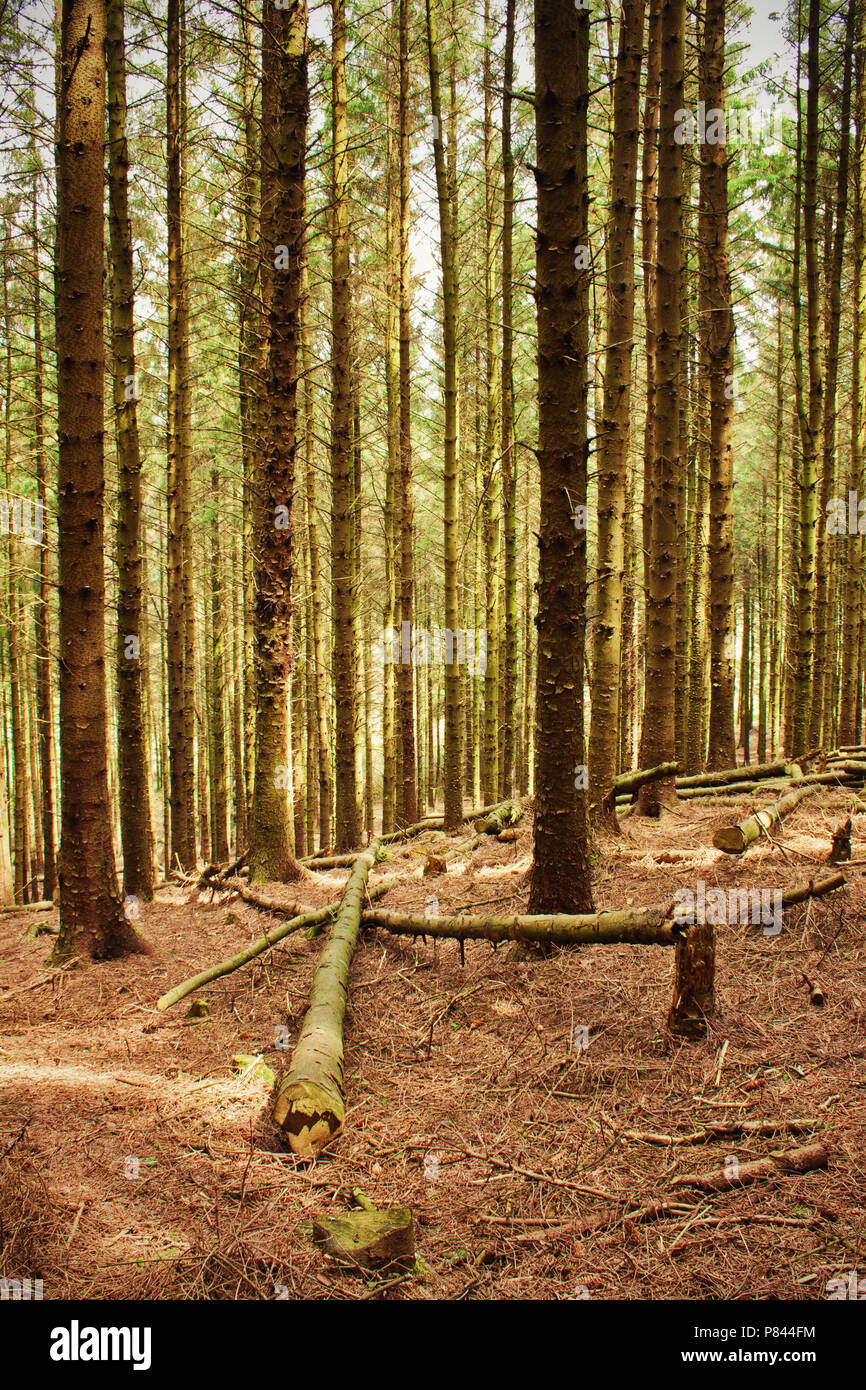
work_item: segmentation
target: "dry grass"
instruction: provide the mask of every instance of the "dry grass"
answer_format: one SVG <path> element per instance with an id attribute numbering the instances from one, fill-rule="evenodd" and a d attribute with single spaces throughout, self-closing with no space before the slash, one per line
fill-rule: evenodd
<path id="1" fill-rule="evenodd" d="M 152 1007 L 164 989 L 261 933 L 269 918 L 246 904 L 169 890 L 143 912 L 142 926 L 157 954 L 58 973 L 45 970 L 46 938 L 28 938 L 26 915 L 0 919 L 0 1275 L 43 1277 L 45 1297 L 248 1299 L 277 1297 L 506 1298 L 824 1298 L 827 1279 L 864 1263 L 866 1012 L 863 867 L 854 863 L 846 891 L 790 911 L 778 939 L 748 925 L 719 928 L 718 1011 L 706 1043 L 681 1045 L 664 1031 L 671 989 L 671 954 L 653 946 L 564 949 L 546 959 L 515 963 L 483 943 L 434 947 L 374 931 L 364 939 L 354 963 L 347 1027 L 347 1124 L 331 1153 L 306 1169 L 280 1150 L 269 1127 L 270 1082 L 259 1071 L 233 1072 L 233 1053 L 261 1054 L 279 1072 L 290 1054 L 276 1045 L 282 1025 L 296 1038 L 321 942 L 298 937 L 206 990 L 211 1019 L 187 1020 L 188 999 L 163 1016 Z M 753 803 L 687 803 L 657 824 L 624 820 L 622 837 L 597 846 L 596 905 L 646 905 L 694 885 L 786 888 L 815 874 L 847 800 L 837 792 L 806 801 L 783 825 L 778 849 L 766 842 L 737 861 L 708 850 L 714 826 Z M 516 911 L 525 906 L 529 829 L 516 844 L 467 845 L 432 833 L 401 849 L 376 873 L 412 872 L 386 899 L 388 907 L 419 909 L 434 895 L 441 910 Z M 356 1187 L 380 1205 L 410 1204 L 416 1216 L 418 1257 L 415 1274 L 398 1280 L 353 1274 L 324 1259 L 309 1239 L 313 1214 L 346 1208 Z M 814 1137 L 828 1145 L 829 1168 L 706 1198 L 670 1186 L 674 1175 L 756 1157 Z M 652 1145 L 626 1131 L 680 1134 L 718 1120 L 792 1120 L 813 1120 L 807 1136 L 730 1138 L 680 1147 Z M 299 894 L 313 905 L 335 897 L 346 874 L 336 871 Z M 433 843 L 448 854 L 448 876 L 422 880 L 423 852 Z M 819 965 L 827 1007 L 812 1008 L 801 974 Z M 650 1218 L 634 1215 L 633 1203 L 680 1203 Z M 854 859 L 866 858 L 866 838 L 854 838 Z M 685 856 L 661 863 L 654 856 L 672 849 Z"/>

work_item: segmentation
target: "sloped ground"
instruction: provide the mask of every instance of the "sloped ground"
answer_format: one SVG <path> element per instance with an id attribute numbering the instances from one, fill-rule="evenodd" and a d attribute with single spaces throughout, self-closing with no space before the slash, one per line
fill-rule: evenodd
<path id="1" fill-rule="evenodd" d="M 369 932 L 355 957 L 347 1022 L 347 1125 L 330 1154 L 308 1169 L 278 1149 L 268 1122 L 270 1088 L 261 1070 L 232 1071 L 233 1054 L 260 1054 L 279 1073 L 299 1030 L 321 941 L 298 936 L 205 990 L 212 1017 L 188 1020 L 189 999 L 162 1015 L 153 1006 L 164 989 L 256 938 L 273 919 L 238 900 L 167 889 L 141 916 L 155 956 L 49 973 L 45 937 L 30 938 L 33 914 L 3 915 L 0 925 L 0 1276 L 43 1277 L 45 1297 L 274 1298 L 825 1298 L 828 1279 L 866 1266 L 866 984 L 863 977 L 866 817 L 858 819 L 848 889 L 789 911 L 777 938 L 750 924 L 719 927 L 718 1012 L 706 1043 L 683 1045 L 665 1033 L 673 956 L 659 947 L 566 948 L 545 959 L 515 962 L 483 943 L 434 945 Z M 715 825 L 747 813 L 754 800 L 685 803 L 656 823 L 623 820 L 621 838 L 598 845 L 594 887 L 598 908 L 670 901 L 682 887 L 786 888 L 816 875 L 850 799 L 835 791 L 809 799 L 784 822 L 776 848 L 767 842 L 735 861 L 708 850 Z M 410 869 L 413 876 L 387 896 L 386 906 L 509 913 L 525 909 L 530 840 L 527 827 L 516 844 L 469 843 L 432 833 L 398 851 L 376 875 Z M 343 1271 L 311 1245 L 312 1216 L 346 1209 L 356 1187 L 379 1205 L 409 1204 L 415 1212 L 418 1258 L 414 1275 L 391 1279 Z M 829 1168 L 708 1197 L 671 1185 L 671 1178 L 811 1141 L 828 1145 Z M 730 1137 L 685 1146 L 651 1143 L 636 1134 L 684 1135 L 712 1122 L 809 1120 L 804 1135 Z M 336 872 L 284 895 L 315 905 L 336 898 L 345 874 Z M 448 875 L 421 879 L 424 851 L 432 846 L 448 858 Z M 635 1219 L 631 1203 L 681 1203 L 653 1220 Z M 815 1009 L 801 973 L 820 976 L 828 1002 Z"/>

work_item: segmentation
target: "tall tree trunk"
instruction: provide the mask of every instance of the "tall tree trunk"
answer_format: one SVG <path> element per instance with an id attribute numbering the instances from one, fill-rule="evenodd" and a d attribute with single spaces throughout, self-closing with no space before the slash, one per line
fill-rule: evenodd
<path id="1" fill-rule="evenodd" d="M 593 630 L 593 677 L 589 748 L 589 776 L 592 804 L 600 808 L 618 773 L 620 667 L 622 655 L 622 637 L 625 516 L 635 292 L 634 261 L 635 212 L 641 64 L 645 0 L 625 0 L 621 21 L 613 98 L 613 146 L 616 154 L 611 166 L 609 228 L 607 247 L 607 311 L 603 417 L 600 440 L 597 482 L 597 555 L 596 614 Z"/>
<path id="2" fill-rule="evenodd" d="M 400 460 L 399 229 L 400 205 L 399 131 L 395 88 L 399 85 L 399 3 L 391 0 L 388 39 L 388 56 L 385 70 L 387 127 L 385 215 L 385 290 L 386 296 L 384 358 L 387 418 L 387 468 L 383 522 L 385 585 L 382 619 L 385 643 L 390 640 L 397 621 L 399 602 L 399 482 Z M 382 834 L 388 834 L 395 830 L 397 799 L 396 711 L 396 670 L 392 652 L 385 652 L 383 664 L 382 733 L 383 765 L 382 804 Z"/>
<path id="3" fill-rule="evenodd" d="M 709 536 L 711 656 L 711 682 L 725 677 L 723 658 L 728 655 L 723 638 L 730 620 L 730 590 L 725 588 L 731 558 L 727 539 L 732 489 L 730 437 L 733 330 L 727 252 L 727 159 L 725 143 L 710 144 L 704 139 L 701 151 L 701 209 L 702 261 L 706 271 L 706 308 L 710 321 L 701 328 L 710 390 L 710 507 Z M 675 988 L 667 1025 L 673 1034 L 690 1038 L 703 1037 L 715 1008 L 715 928 L 709 921 L 696 922 L 675 948 Z M 706 0 L 700 48 L 702 96 L 708 110 L 724 111 L 724 88 L 726 15 L 725 0 Z M 708 765 L 712 767 L 727 734 L 733 744 L 733 684 L 731 680 L 727 710 L 728 691 L 711 684 L 709 751 Z M 674 147 L 663 94 L 659 149 Z M 672 19 L 673 31 L 681 29 L 683 20 L 681 15 Z M 659 301 L 662 306 L 666 297 L 659 280 Z M 659 385 L 660 402 L 664 373 L 660 368 Z M 662 81 L 664 89 L 666 65 L 663 60 Z M 660 206 L 659 221 L 661 245 L 662 210 Z"/>
<path id="4" fill-rule="evenodd" d="M 505 42 L 502 111 L 502 159 L 503 193 L 501 269 L 502 275 L 502 331 L 500 425 L 504 557 L 503 708 L 502 715 L 503 775 L 500 793 L 505 800 L 513 795 L 515 786 L 515 756 L 518 722 L 517 497 L 518 465 L 514 428 L 513 342 L 513 284 L 514 158 L 512 147 L 512 90 L 514 79 L 515 0 L 505 0 Z"/>
<path id="5" fill-rule="evenodd" d="M 134 342 L 133 246 L 128 204 L 128 155 L 126 133 L 126 75 L 124 21 L 124 0 L 108 0 L 106 44 L 108 103 L 109 220 L 111 259 L 111 328 L 113 371 L 113 395 L 118 481 L 117 562 L 117 609 L 118 787 L 125 893 L 149 900 L 153 897 L 152 847 L 149 776 L 143 705 L 142 560 L 141 543 L 142 519 L 141 463 L 137 415 L 137 385 Z"/>
<path id="6" fill-rule="evenodd" d="M 482 772 L 482 799 L 487 805 L 496 802 L 499 791 L 499 667 L 501 576 L 501 461 L 496 458 L 496 408 L 494 374 L 496 304 L 494 290 L 494 207 L 495 197 L 492 140 L 492 116 L 490 0 L 485 0 L 482 76 L 484 110 L 483 125 L 484 229 L 483 255 L 484 325 L 483 382 L 483 439 L 481 464 L 485 577 L 485 620 L 487 653 L 484 677 L 484 718 Z"/>
<path id="7" fill-rule="evenodd" d="M 642 759 L 652 766 L 674 757 L 676 610 L 677 491 L 681 466 L 680 451 L 681 338 L 682 148 L 675 139 L 676 113 L 682 109 L 685 0 L 661 0 L 661 67 L 659 117 L 657 268 L 655 315 L 656 341 L 655 392 L 650 551 L 649 606 Z M 661 804 L 675 796 L 672 778 L 643 785 L 638 796 L 642 813 L 658 815 Z"/>
<path id="8" fill-rule="evenodd" d="M 398 109 L 399 169 L 399 329 L 400 475 L 399 484 L 400 544 L 399 607 L 402 631 L 412 631 L 414 596 L 414 515 L 411 413 L 411 332 L 410 187 L 411 170 L 410 145 L 409 72 L 410 57 L 409 36 L 410 0 L 399 0 L 399 86 Z M 398 783 L 398 818 L 403 825 L 415 823 L 418 817 L 413 676 L 411 664 L 401 661 L 398 667 L 397 689 L 399 708 L 401 778 Z"/>
<path id="9" fill-rule="evenodd" d="M 189 457 L 183 446 L 183 409 L 184 329 L 188 326 L 183 306 L 185 298 L 182 233 L 183 205 L 181 143 L 181 0 L 167 0 L 167 223 L 168 245 L 168 403 L 167 407 L 168 501 L 168 539 L 167 546 L 168 600 L 167 644 L 169 736 L 171 791 L 171 863 L 176 859 L 187 869 L 196 864 L 195 837 L 191 832 L 193 755 L 185 709 L 187 665 L 184 580 L 187 527 L 189 523 Z"/>
<path id="10" fill-rule="evenodd" d="M 643 621 L 644 627 L 642 647 L 645 654 L 649 612 L 650 551 L 653 482 L 652 473 L 654 453 L 656 343 L 655 315 L 657 260 L 657 202 L 659 83 L 661 59 L 661 35 L 660 28 L 661 0 L 650 0 L 647 21 L 647 61 L 642 133 L 641 176 L 641 256 L 643 272 L 643 296 L 645 327 L 645 363 L 646 391 L 641 526 L 642 542 Z M 646 765 L 643 755 L 644 731 L 642 723 L 640 763 Z"/>
<path id="11" fill-rule="evenodd" d="M 727 144 L 703 142 L 701 152 L 699 217 L 703 274 L 701 338 L 709 376 L 709 464 L 710 486 L 709 539 L 710 708 L 707 766 L 713 770 L 732 766 L 736 762 L 734 723 L 733 523 L 733 368 L 734 332 L 728 250 Z M 701 51 L 701 92 L 707 110 L 724 110 L 725 0 L 706 0 Z"/>
<path id="12" fill-rule="evenodd" d="M 817 458 L 823 411 L 823 380 L 820 339 L 820 284 L 818 254 L 817 187 L 819 136 L 819 58 L 821 13 L 819 0 L 809 0 L 808 37 L 806 135 L 803 162 L 803 239 L 806 272 L 808 392 L 808 405 L 804 403 L 800 392 L 800 423 L 802 446 L 800 481 L 800 554 L 797 617 L 798 633 L 793 739 L 793 756 L 804 753 L 809 743 L 812 690 L 812 666 L 815 647 L 815 572 L 817 537 Z"/>
<path id="13" fill-rule="evenodd" d="M 458 306 L 456 227 L 456 192 L 448 175 L 444 137 L 436 27 L 432 10 L 433 0 L 426 0 L 427 41 L 434 157 L 438 205 L 443 298 L 444 408 L 443 465 L 444 491 L 444 556 L 445 626 L 452 635 L 455 648 L 444 669 L 445 699 L 444 760 L 444 826 L 447 831 L 458 831 L 462 817 L 462 769 L 461 765 L 462 717 L 461 672 L 456 656 L 456 633 L 459 626 L 458 583 L 458 526 L 459 504 L 458 437 L 459 412 L 457 356 Z M 452 138 L 448 154 L 456 153 Z M 452 91 L 452 120 L 454 107 Z"/>
<path id="14" fill-rule="evenodd" d="M 210 649 L 206 667 L 208 703 L 212 859 L 224 863 L 228 858 L 228 800 L 226 766 L 225 694 L 226 688 L 226 619 L 223 584 L 223 564 L 221 538 L 222 520 L 214 506 L 210 526 Z M 221 473 L 216 465 L 211 469 L 211 488 L 213 499 L 221 496 Z"/>
<path id="15" fill-rule="evenodd" d="M 537 284 L 539 453 L 541 493 L 538 590 L 536 802 L 529 913 L 592 911 L 592 895 L 587 850 L 587 798 L 584 775 L 583 675 L 585 650 L 586 530 L 574 527 L 574 507 L 586 505 L 588 441 L 587 400 L 590 269 L 586 253 L 588 225 L 587 138 L 589 15 L 575 9 L 572 0 L 535 0 L 535 33 L 537 181 L 536 280 Z"/>
<path id="16" fill-rule="evenodd" d="M 104 532 L 104 416 L 103 268 L 104 246 L 103 159 L 105 132 L 105 0 L 65 0 L 62 12 L 60 102 L 57 157 L 56 336 L 58 371 L 58 488 L 61 775 L 60 928 L 52 959 L 81 954 L 96 958 L 118 957 L 143 948 L 143 943 L 123 913 L 113 854 L 107 772 L 106 727 Z"/>
<path id="17" fill-rule="evenodd" d="M 39 551 L 38 592 L 35 619 L 36 707 L 39 753 L 43 858 L 42 897 L 50 901 L 56 888 L 53 775 L 54 749 L 51 691 L 50 616 L 50 590 L 48 551 L 44 536 Z M 38 499 L 43 528 L 47 512 L 46 457 L 44 430 L 44 359 L 42 329 L 42 310 L 38 230 L 38 172 L 34 161 L 32 216 L 34 359 L 34 456 Z"/>
<path id="18" fill-rule="evenodd" d="M 255 512 L 254 485 L 259 450 L 256 375 L 259 363 L 262 311 L 256 295 L 260 261 L 260 195 L 256 173 L 260 141 L 255 107 L 256 73 L 251 17 L 244 0 L 238 0 L 238 19 L 241 60 L 240 94 L 243 135 L 239 231 L 240 245 L 238 272 L 239 291 L 238 374 L 242 460 L 242 532 L 241 536 L 242 620 L 242 692 L 237 692 L 242 737 L 235 772 L 235 812 L 239 845 L 248 846 L 247 818 L 251 802 L 254 765 L 255 690 L 252 577 Z"/>
<path id="19" fill-rule="evenodd" d="M 255 768 L 250 826 L 250 881 L 294 881 L 302 875 L 294 857 L 292 809 L 290 805 L 289 680 L 292 667 L 292 583 L 294 566 L 292 516 L 297 445 L 297 386 L 299 359 L 301 293 L 304 261 L 306 138 L 308 103 L 307 62 L 307 16 L 305 0 L 292 0 L 287 9 L 269 13 L 265 22 L 265 45 L 273 51 L 264 71 L 275 76 L 276 90 L 262 106 L 273 118 L 263 129 L 263 165 L 267 159 L 275 204 L 266 226 L 273 240 L 264 247 L 273 269 L 268 331 L 268 427 L 262 472 L 257 479 L 256 540 L 254 557 L 256 718 Z"/>
<path id="20" fill-rule="evenodd" d="M 315 415 L 312 373 L 312 356 L 305 308 L 302 302 L 302 353 L 305 427 L 304 452 L 304 493 L 310 578 L 310 594 L 313 658 L 313 681 L 317 735 L 319 822 L 319 848 L 330 846 L 332 813 L 331 742 L 328 712 L 327 678 L 328 666 L 325 635 L 324 603 L 321 578 L 316 472 L 314 465 L 314 437 Z"/>
<path id="21" fill-rule="evenodd" d="M 849 488 L 861 497 L 866 491 L 866 356 L 866 5 L 859 3 L 857 9 L 854 116 L 855 120 L 855 152 L 854 156 L 852 266 L 853 298 L 851 425 L 851 454 Z M 842 682 L 838 742 L 843 745 L 857 742 L 860 736 L 858 711 L 860 706 L 860 634 L 862 603 L 861 585 L 863 541 L 858 533 L 847 538 L 845 585 L 844 625 L 842 643 Z"/>
<path id="22" fill-rule="evenodd" d="M 336 711 L 335 845 L 338 853 L 356 847 L 360 842 L 356 764 L 356 708 L 355 653 L 357 636 L 354 623 L 352 522 L 353 508 L 350 283 L 348 204 L 348 153 L 345 0 L 332 0 L 332 333 L 332 417 L 331 440 L 332 499 L 332 576 L 334 643 L 333 680 Z"/>
<path id="23" fill-rule="evenodd" d="M 827 542 L 826 523 L 828 503 L 835 490 L 836 468 L 837 393 L 842 284 L 847 213 L 849 166 L 851 88 L 856 7 L 854 0 L 848 0 L 840 113 L 838 160 L 832 246 L 828 259 L 825 288 L 827 304 L 822 454 L 816 548 L 815 639 L 812 682 L 812 704 L 808 742 L 811 747 L 821 743 L 826 713 L 830 716 L 836 705 L 835 693 L 826 678 L 831 651 L 827 641 L 831 615 L 829 599 L 831 554 Z"/>

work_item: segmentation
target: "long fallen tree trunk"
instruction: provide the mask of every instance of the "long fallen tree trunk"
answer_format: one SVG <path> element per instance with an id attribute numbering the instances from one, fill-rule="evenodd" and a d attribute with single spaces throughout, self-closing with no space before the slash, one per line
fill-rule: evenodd
<path id="1" fill-rule="evenodd" d="M 702 786 L 691 788 L 677 788 L 677 797 L 683 799 L 722 798 L 726 796 L 745 796 L 763 788 L 764 783 L 756 781 L 727 784 L 719 786 Z"/>
<path id="2" fill-rule="evenodd" d="M 383 845 L 396 843 L 431 830 L 441 829 L 444 823 L 442 816 L 428 816 L 417 822 L 380 837 L 378 843 Z M 323 868 L 344 867 L 354 863 L 364 851 L 357 851 L 338 856 L 330 855 L 327 850 L 319 850 L 315 854 L 301 859 L 300 863 L 314 870 Z M 512 803 L 502 802 L 479 808 L 468 813 L 462 817 L 463 823 L 469 823 L 479 818 L 491 815 L 502 807 Z"/>
<path id="3" fill-rule="evenodd" d="M 487 815 L 482 815 L 474 820 L 474 830 L 480 834 L 500 834 L 505 828 L 516 824 L 522 819 L 523 811 L 519 803 L 505 802 Z"/>
<path id="4" fill-rule="evenodd" d="M 713 836 L 713 846 L 727 854 L 742 854 L 750 845 L 758 839 L 764 830 L 768 830 L 792 810 L 806 797 L 818 789 L 813 783 L 792 791 L 784 797 L 773 807 L 762 810 L 736 825 L 719 827 Z"/>
<path id="5" fill-rule="evenodd" d="M 525 940 L 555 944 L 644 944 L 672 946 L 687 933 L 691 924 L 679 917 L 672 904 L 636 910 L 603 911 L 596 914 L 500 917 L 461 915 L 449 917 L 404 914 L 386 909 L 365 909 L 361 915 L 362 926 L 380 927 L 394 934 L 459 940 L 476 939 L 496 943 L 506 940 Z M 783 909 L 826 894 L 846 884 L 845 874 L 839 872 L 784 892 L 781 899 Z"/>
<path id="6" fill-rule="evenodd" d="M 264 910 L 280 914 L 289 914 L 289 920 L 270 931 L 239 953 L 200 972 L 177 985 L 158 1000 L 157 1007 L 161 1011 L 170 1007 L 194 991 L 244 966 L 290 935 L 309 927 L 323 924 L 333 917 L 341 904 L 334 902 L 318 909 L 307 909 L 293 914 L 297 904 L 285 905 L 248 890 L 240 893 L 244 900 Z M 392 877 L 367 889 L 367 895 L 372 901 L 384 895 L 399 879 Z"/>
<path id="7" fill-rule="evenodd" d="M 615 814 L 617 806 L 629 804 L 636 796 L 642 786 L 660 779 L 673 776 L 680 766 L 679 762 L 668 761 L 648 769 L 639 769 L 618 775 L 613 785 L 603 797 L 600 808 L 601 817 L 615 830 L 616 826 Z"/>
<path id="8" fill-rule="evenodd" d="M 548 943 L 614 944 L 625 943 L 671 946 L 687 928 L 674 923 L 669 907 L 665 906 L 634 911 L 615 911 L 578 915 L 530 915 L 511 917 L 484 917 L 468 915 L 445 917 L 405 914 L 379 909 L 368 909 L 362 913 L 362 925 L 382 927 L 393 934 L 463 940 L 476 939 L 497 943 L 506 940 Z"/>
<path id="9" fill-rule="evenodd" d="M 792 764 L 779 760 L 773 762 L 761 764 L 745 765 L 713 772 L 700 773 L 676 778 L 676 789 L 703 786 L 718 786 L 740 781 L 753 781 L 770 776 L 788 774 Z"/>
<path id="10" fill-rule="evenodd" d="M 648 769 L 640 769 L 620 774 L 616 778 L 613 789 L 616 797 L 635 794 L 644 785 L 653 781 L 670 776 L 678 771 L 680 766 L 678 762 L 672 761 L 663 763 Z"/>
<path id="11" fill-rule="evenodd" d="M 313 978 L 309 1005 L 293 1055 L 291 1066 L 280 1088 L 273 1116 L 295 1153 L 305 1159 L 316 1158 L 342 1128 L 345 1112 L 343 1089 L 343 1024 L 347 999 L 349 971 L 359 932 L 366 879 L 376 860 L 378 842 L 374 841 L 356 862 L 348 881 L 339 910 Z"/>

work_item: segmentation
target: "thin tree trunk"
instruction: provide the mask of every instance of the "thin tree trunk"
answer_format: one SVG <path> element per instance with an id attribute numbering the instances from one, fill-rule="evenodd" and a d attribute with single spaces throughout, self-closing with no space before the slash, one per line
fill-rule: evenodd
<path id="1" fill-rule="evenodd" d="M 113 370 L 113 395 L 118 481 L 117 564 L 117 654 L 118 782 L 124 892 L 149 901 L 153 895 L 153 881 L 149 773 L 143 707 L 142 559 L 141 543 L 142 519 L 141 463 L 137 415 L 137 385 L 134 342 L 133 246 L 128 204 L 128 156 L 126 134 L 126 74 L 124 28 L 124 0 L 108 0 L 106 46 L 108 101 L 110 245 L 111 249 L 111 327 Z"/>
<path id="2" fill-rule="evenodd" d="M 623 583 L 626 517 L 625 513 L 635 292 L 634 263 L 635 210 L 641 62 L 645 0 L 625 0 L 622 14 L 613 98 L 613 139 L 616 156 L 611 166 L 609 228 L 607 247 L 607 314 L 603 412 L 597 478 L 597 557 L 596 614 L 593 629 L 593 680 L 588 762 L 591 801 L 600 808 L 618 770 L 620 669 L 622 657 Z"/>
<path id="3" fill-rule="evenodd" d="M 795 757 L 809 747 L 810 719 L 812 699 L 812 666 L 815 648 L 815 573 L 817 538 L 817 458 L 823 411 L 823 379 L 820 342 L 820 283 L 818 259 L 817 184 L 819 137 L 819 57 L 821 13 L 819 0 L 809 0 L 808 37 L 806 135 L 803 162 L 803 241 L 806 269 L 808 404 L 803 403 L 803 390 L 798 391 L 802 454 L 800 477 L 800 538 L 798 600 L 797 606 L 798 634 L 793 735 L 793 752 Z"/>
<path id="4" fill-rule="evenodd" d="M 504 797 L 513 796 L 515 785 L 515 758 L 518 700 L 517 506 L 518 461 L 514 430 L 513 342 L 513 284 L 514 159 L 512 147 L 512 89 L 514 78 L 515 0 L 505 0 L 505 42 L 502 111 L 502 159 L 503 193 L 501 268 L 502 276 L 502 343 L 500 413 L 501 468 L 503 500 L 504 592 L 502 751 L 503 775 L 499 793 Z"/>
<path id="5" fill-rule="evenodd" d="M 335 746 L 336 767 L 335 790 L 336 820 L 335 847 L 338 852 L 354 848 L 360 843 L 356 771 L 355 631 L 353 601 L 352 501 L 353 491 L 349 226 L 348 221 L 348 153 L 345 0 L 332 0 L 332 291 L 332 417 L 331 440 L 332 499 L 332 578 L 334 645 L 333 680 L 336 711 Z"/>
<path id="6" fill-rule="evenodd" d="M 185 606 L 184 581 L 189 480 L 187 474 L 189 460 L 182 446 L 182 389 L 184 316 L 181 305 L 185 295 L 182 235 L 183 204 L 181 159 L 180 16 L 181 0 L 168 0 L 167 23 L 167 120 L 168 358 L 167 450 L 168 456 L 168 535 L 167 546 L 168 602 L 167 641 L 169 738 L 171 787 L 171 861 L 177 858 L 186 869 L 195 865 L 195 838 L 190 833 L 190 799 L 193 751 L 188 740 L 188 728 L 185 716 L 186 677 Z"/>
<path id="7" fill-rule="evenodd" d="M 849 488 L 862 497 L 866 491 L 866 299 L 866 5 L 859 4 L 857 16 L 855 116 L 855 152 L 854 156 L 852 265 L 853 299 L 851 421 L 851 454 Z M 861 637 L 863 541 L 859 534 L 847 537 L 845 592 L 845 619 L 842 642 L 842 682 L 839 731 L 839 744 L 854 744 L 860 736 L 861 682 Z"/>
<path id="8" fill-rule="evenodd" d="M 682 147 L 675 139 L 676 113 L 682 108 L 685 0 L 661 0 L 661 67 L 659 120 L 658 197 L 658 247 L 655 307 L 656 352 L 649 593 L 650 616 L 648 625 L 643 737 L 640 762 L 648 766 L 674 756 L 675 728 L 676 566 L 678 502 L 677 491 L 680 468 L 681 317 Z M 642 813 L 658 815 L 662 803 L 676 797 L 672 781 L 650 783 L 641 789 L 639 803 Z"/>
<path id="9" fill-rule="evenodd" d="M 458 301 L 456 223 L 456 193 L 447 171 L 440 89 L 440 75 L 436 28 L 432 10 L 433 0 L 426 0 L 427 41 L 434 157 L 438 203 L 443 303 L 444 398 L 443 467 L 444 493 L 444 557 L 445 625 L 455 640 L 459 622 L 458 579 L 458 526 L 459 504 L 458 437 L 459 411 L 458 384 Z M 460 667 L 455 652 L 445 665 L 444 800 L 445 829 L 453 832 L 459 828 L 462 815 L 462 703 Z M 449 143 L 449 155 L 453 152 L 454 138 Z M 452 121 L 454 107 L 452 90 Z"/>
<path id="10" fill-rule="evenodd" d="M 703 298 L 701 332 L 709 380 L 709 470 L 710 480 L 709 547 L 710 705 L 707 765 L 710 769 L 725 768 L 736 762 L 734 720 L 733 525 L 733 368 L 734 332 L 728 250 L 727 144 L 703 142 L 700 177 L 701 200 L 700 217 Z M 726 0 L 706 0 L 701 51 L 701 91 L 707 110 L 723 109 L 724 101 Z"/>

